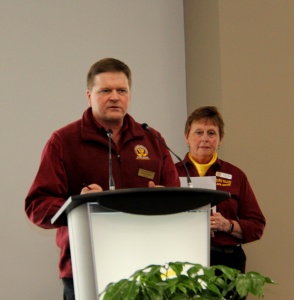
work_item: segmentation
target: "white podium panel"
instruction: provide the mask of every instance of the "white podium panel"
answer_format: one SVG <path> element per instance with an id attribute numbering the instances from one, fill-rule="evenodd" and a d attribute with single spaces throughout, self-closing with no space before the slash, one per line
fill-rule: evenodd
<path id="1" fill-rule="evenodd" d="M 78 300 L 97 300 L 99 295 L 109 282 L 115 282 L 123 278 L 127 278 L 137 270 L 151 264 L 164 264 L 169 262 L 184 261 L 209 265 L 210 230 L 209 226 L 210 204 L 194 211 L 165 215 L 139 215 L 117 212 L 107 212 L 96 203 L 87 203 L 76 208 L 68 214 L 68 221 L 76 298 Z"/>
<path id="2" fill-rule="evenodd" d="M 93 255 L 96 278 L 98 285 L 98 293 L 102 292 L 108 283 L 117 281 L 123 278 L 127 278 L 137 270 L 151 264 L 164 264 L 169 262 L 184 261 L 198 263 L 208 266 L 209 262 L 209 250 L 210 239 L 208 219 L 209 211 L 209 206 L 205 209 L 200 209 L 196 211 L 180 213 L 169 215 L 146 216 L 120 213 L 98 213 L 91 212 L 90 217 L 90 222 L 92 238 Z"/>
<path id="3" fill-rule="evenodd" d="M 96 300 L 98 299 L 96 279 L 96 275 L 94 271 L 91 235 L 89 224 L 89 207 L 92 203 L 88 203 L 77 207 L 67 215 L 69 235 L 71 256 L 75 293 L 75 299 L 80 300 L 86 299 L 89 300 Z"/>

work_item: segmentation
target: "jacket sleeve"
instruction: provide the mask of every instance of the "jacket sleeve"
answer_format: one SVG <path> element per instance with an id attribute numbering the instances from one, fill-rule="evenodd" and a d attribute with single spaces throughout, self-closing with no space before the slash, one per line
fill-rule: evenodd
<path id="1" fill-rule="evenodd" d="M 51 219 L 65 202 L 68 197 L 67 181 L 62 158 L 62 147 L 58 135 L 54 132 L 53 134 L 45 146 L 42 153 L 40 165 L 37 174 L 33 183 L 25 200 L 25 211 L 29 219 L 35 224 L 43 228 L 47 229 L 59 227 L 67 224 L 66 217 L 60 220 L 58 224 L 51 224 Z"/>
<path id="2" fill-rule="evenodd" d="M 238 215 L 239 219 L 238 221 L 243 231 L 243 242 L 246 243 L 251 242 L 257 240 L 261 238 L 266 224 L 265 218 L 260 208 L 253 191 L 245 174 L 240 188 L 240 196 L 238 208 Z"/>

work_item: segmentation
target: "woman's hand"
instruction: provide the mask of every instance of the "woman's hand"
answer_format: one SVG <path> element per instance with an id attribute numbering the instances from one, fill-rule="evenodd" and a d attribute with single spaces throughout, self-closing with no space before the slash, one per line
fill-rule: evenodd
<path id="1" fill-rule="evenodd" d="M 213 213 L 213 214 L 210 218 L 210 220 L 211 230 L 220 231 L 229 232 L 231 227 L 231 225 L 230 221 L 222 216 L 221 213 L 215 212 L 217 213 Z"/>
<path id="2" fill-rule="evenodd" d="M 220 214 L 222 213 L 215 212 L 210 216 L 211 236 L 212 238 L 214 235 L 214 231 L 221 231 L 226 232 L 241 240 L 243 239 L 243 231 L 240 225 L 237 221 L 233 220 L 231 221 L 225 218 Z M 233 230 L 231 232 L 231 225 L 233 222 L 233 226 L 232 228 Z"/>

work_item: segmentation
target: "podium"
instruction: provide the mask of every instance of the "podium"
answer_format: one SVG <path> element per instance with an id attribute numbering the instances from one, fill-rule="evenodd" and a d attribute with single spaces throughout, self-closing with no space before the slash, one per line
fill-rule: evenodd
<path id="1" fill-rule="evenodd" d="M 69 233 L 71 254 L 76 300 L 97 300 L 109 282 L 115 282 L 123 278 L 127 278 L 137 270 L 152 264 L 164 264 L 169 262 L 182 261 L 197 263 L 208 266 L 210 257 L 210 224 L 209 219 L 211 207 L 230 197 L 229 193 L 220 191 L 194 188 L 143 188 L 125 189 L 84 194 L 70 197 L 51 220 L 52 223 L 58 222 L 61 218 L 67 218 Z"/>

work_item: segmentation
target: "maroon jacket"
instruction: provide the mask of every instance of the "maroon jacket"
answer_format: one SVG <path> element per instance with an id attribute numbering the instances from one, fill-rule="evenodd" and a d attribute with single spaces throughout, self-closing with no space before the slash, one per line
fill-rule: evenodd
<path id="1" fill-rule="evenodd" d="M 217 190 L 222 190 L 231 194 L 231 198 L 222 202 L 217 205 L 217 212 L 219 212 L 226 218 L 238 221 L 243 231 L 243 240 L 239 240 L 228 233 L 217 231 L 211 241 L 211 245 L 233 245 L 251 242 L 260 239 L 263 233 L 266 221 L 262 213 L 252 189 L 244 172 L 235 166 L 227 162 L 218 159 L 207 171 L 206 176 L 216 176 L 216 180 Z M 184 161 L 191 177 L 198 177 L 199 175 L 194 165 L 186 154 Z M 185 171 L 181 163 L 177 163 L 176 166 L 180 177 L 186 177 Z"/>
<path id="2" fill-rule="evenodd" d="M 72 273 L 68 235 L 68 230 L 65 219 L 58 224 L 51 225 L 51 219 L 68 198 L 73 195 L 78 195 L 85 184 L 97 183 L 106 191 L 109 187 L 108 176 L 109 172 L 108 157 L 109 153 L 107 133 L 104 128 L 96 123 L 93 118 L 91 108 L 84 112 L 82 119 L 72 123 L 54 132 L 44 148 L 39 169 L 25 201 L 25 210 L 30 220 L 37 225 L 46 229 L 57 228 L 56 241 L 61 250 L 59 266 L 60 270 L 60 277 L 72 277 Z M 162 144 L 149 133 L 143 130 L 140 125 L 130 115 L 126 115 L 122 135 L 122 143 L 118 148 L 112 143 L 112 157 L 113 175 L 116 189 L 140 187 L 148 187 L 149 179 L 138 175 L 139 169 L 154 172 L 154 184 L 170 187 L 176 187 L 180 185 L 177 172 L 169 152 Z M 162 138 L 159 133 L 153 130 L 155 134 Z"/>

